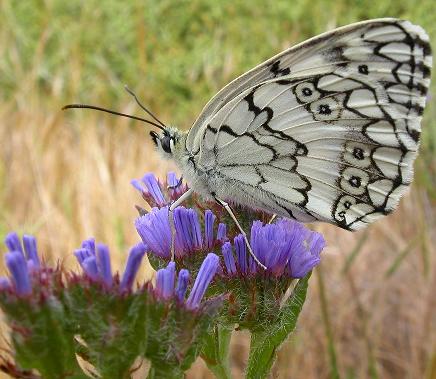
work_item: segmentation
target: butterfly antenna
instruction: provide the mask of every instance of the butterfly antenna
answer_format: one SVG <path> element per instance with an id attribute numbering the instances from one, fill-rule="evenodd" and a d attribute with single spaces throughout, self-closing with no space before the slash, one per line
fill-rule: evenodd
<path id="1" fill-rule="evenodd" d="M 168 127 L 161 121 L 150 111 L 140 102 L 135 93 L 126 86 L 125 85 L 125 90 L 132 96 L 140 107 L 157 122 L 162 126 L 165 128 Z"/>
<path id="2" fill-rule="evenodd" d="M 164 131 L 164 127 L 152 121 L 139 117 L 107 109 L 97 106 L 82 104 L 70 104 L 63 107 L 62 110 L 71 109 L 90 109 L 108 113 L 133 119 L 141 121 L 152 125 Z"/>

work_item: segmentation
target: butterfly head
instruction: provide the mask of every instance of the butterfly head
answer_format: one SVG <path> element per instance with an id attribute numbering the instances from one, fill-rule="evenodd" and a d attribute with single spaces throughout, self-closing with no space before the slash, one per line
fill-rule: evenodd
<path id="1" fill-rule="evenodd" d="M 150 135 L 153 141 L 157 148 L 164 156 L 169 157 L 173 156 L 175 150 L 179 147 L 179 143 L 183 134 L 177 129 L 172 127 L 165 127 L 160 134 L 154 131 L 150 131 Z"/>

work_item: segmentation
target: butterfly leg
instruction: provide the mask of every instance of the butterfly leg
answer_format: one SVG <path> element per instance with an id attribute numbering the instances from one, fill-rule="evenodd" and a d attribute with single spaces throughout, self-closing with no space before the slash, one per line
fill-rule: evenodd
<path id="1" fill-rule="evenodd" d="M 273 215 L 270 219 L 268 223 L 268 224 L 272 224 L 275 219 L 277 218 L 277 214 L 273 214 Z"/>
<path id="2" fill-rule="evenodd" d="M 169 206 L 169 220 L 171 232 L 171 261 L 175 261 L 175 226 L 173 214 L 174 209 L 191 196 L 193 192 L 192 188 L 190 188 Z"/>
<path id="3" fill-rule="evenodd" d="M 239 223 L 231 208 L 228 203 L 214 196 L 215 201 L 223 207 L 228 213 L 235 223 L 241 234 L 242 234 L 247 246 L 248 250 L 250 254 L 254 260 L 259 266 L 265 270 L 267 269 L 258 259 L 255 255 L 248 240 L 247 236 L 245 232 Z"/>

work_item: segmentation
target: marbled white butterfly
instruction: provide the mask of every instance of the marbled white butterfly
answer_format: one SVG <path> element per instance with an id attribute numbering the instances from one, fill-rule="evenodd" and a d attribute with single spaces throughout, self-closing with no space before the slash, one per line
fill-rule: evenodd
<path id="1" fill-rule="evenodd" d="M 395 19 L 376 19 L 345 26 L 310 39 L 277 55 L 232 81 L 211 99 L 188 132 L 165 126 L 155 118 L 162 133 L 150 132 L 155 144 L 164 157 L 174 160 L 190 185 L 190 190 L 171 207 L 173 209 L 194 191 L 207 199 L 214 199 L 231 211 L 226 202 L 233 202 L 304 222 L 325 221 L 349 230 L 357 230 L 392 212 L 413 179 L 413 163 L 417 154 L 421 129 L 420 125 L 429 85 L 432 62 L 429 38 L 423 29 L 406 21 Z"/>

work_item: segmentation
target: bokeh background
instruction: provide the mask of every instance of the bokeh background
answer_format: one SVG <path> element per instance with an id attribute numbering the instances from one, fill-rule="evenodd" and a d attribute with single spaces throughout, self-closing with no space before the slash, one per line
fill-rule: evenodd
<path id="1" fill-rule="evenodd" d="M 0 240 L 11 230 L 36 234 L 47 260 L 54 262 L 60 257 L 68 267 L 76 267 L 71 252 L 84 238 L 92 236 L 110 245 L 119 265 L 123 265 L 127 248 L 138 240 L 132 223 L 137 214 L 133 204 L 142 202 L 128 182 L 149 170 L 161 174 L 172 168 L 155 154 L 145 124 L 90 111 L 60 111 L 64 104 L 74 102 L 90 103 L 141 116 L 141 111 L 122 87 L 126 84 L 166 123 L 188 129 L 204 105 L 223 85 L 265 59 L 302 40 L 335 27 L 371 18 L 391 16 L 407 19 L 426 28 L 436 48 L 436 14 L 433 0 L 326 1 L 302 0 L 269 2 L 257 0 L 129 1 L 107 0 L 0 0 Z M 395 213 L 364 231 L 353 234 L 328 225 L 312 226 L 324 233 L 328 244 L 321 266 L 312 277 L 308 299 L 295 334 L 281 349 L 273 375 L 279 378 L 389 378 L 436 379 L 436 157 L 436 113 L 434 80 L 424 116 L 421 151 L 416 163 L 415 182 Z M 242 377 L 249 341 L 247 334 L 237 333 L 233 339 L 232 361 L 235 378 Z M 212 378 L 204 364 L 199 360 L 189 372 L 188 378 Z"/>

